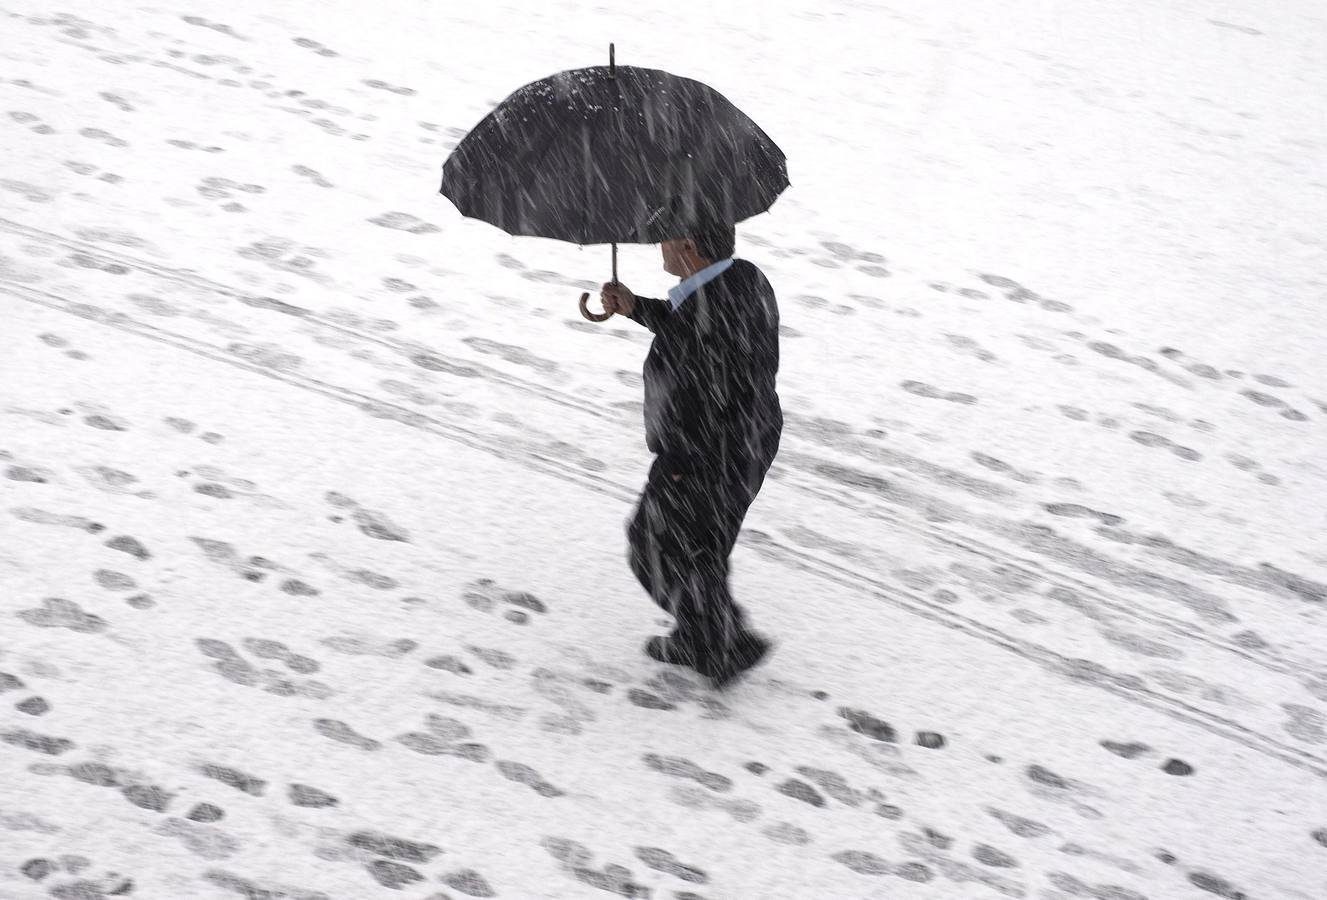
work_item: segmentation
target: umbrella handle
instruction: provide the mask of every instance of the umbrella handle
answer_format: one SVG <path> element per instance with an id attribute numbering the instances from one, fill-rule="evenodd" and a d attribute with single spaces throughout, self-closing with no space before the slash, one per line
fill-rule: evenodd
<path id="1" fill-rule="evenodd" d="M 594 322 L 604 322 L 615 314 L 607 311 L 601 313 L 593 313 L 588 309 L 587 302 L 590 296 L 587 291 L 581 295 L 579 302 L 579 306 L 581 313 L 585 319 Z"/>

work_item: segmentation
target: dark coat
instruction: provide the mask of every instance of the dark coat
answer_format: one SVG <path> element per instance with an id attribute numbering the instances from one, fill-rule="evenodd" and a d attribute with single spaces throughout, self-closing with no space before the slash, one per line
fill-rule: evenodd
<path id="1" fill-rule="evenodd" d="M 638 297 L 632 318 L 656 334 L 644 365 L 645 427 L 647 447 L 658 456 L 658 467 L 667 474 L 706 473 L 747 479 L 756 468 L 762 478 L 777 450 L 784 419 L 775 386 L 779 360 L 779 315 L 774 290 L 755 264 L 737 258 L 727 270 L 691 294 L 675 312 L 669 301 Z"/>

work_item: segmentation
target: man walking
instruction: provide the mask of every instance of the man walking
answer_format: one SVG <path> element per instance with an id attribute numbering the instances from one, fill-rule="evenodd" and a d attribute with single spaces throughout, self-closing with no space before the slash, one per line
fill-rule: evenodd
<path id="1" fill-rule="evenodd" d="M 605 309 L 634 319 L 655 334 L 644 368 L 646 444 L 656 456 L 628 532 L 631 568 L 653 600 L 677 620 L 671 635 L 651 637 L 644 650 L 660 662 L 688 665 L 721 688 L 763 660 L 773 644 L 748 628 L 743 612 L 730 595 L 728 560 L 742 523 L 779 448 L 783 419 L 775 384 L 779 358 L 777 302 L 772 287 L 754 263 L 734 258 L 735 231 L 732 225 L 700 224 L 691 237 L 662 243 L 663 268 L 681 280 L 665 300 L 637 297 L 622 284 L 605 283 L 600 293 Z"/>

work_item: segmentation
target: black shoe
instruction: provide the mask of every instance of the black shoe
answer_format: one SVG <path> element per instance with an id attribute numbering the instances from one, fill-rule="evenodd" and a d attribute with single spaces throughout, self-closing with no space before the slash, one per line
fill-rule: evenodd
<path id="1" fill-rule="evenodd" d="M 732 653 L 721 660 L 717 666 L 710 664 L 697 669 L 699 673 L 709 678 L 716 689 L 722 690 L 748 671 L 762 663 L 773 646 L 772 642 L 755 634 L 750 634 L 736 647 Z"/>
<path id="2" fill-rule="evenodd" d="M 673 636 L 666 636 L 658 635 L 650 638 L 645 645 L 645 653 L 651 658 L 662 663 L 687 666 L 694 666 L 696 658 L 695 651 L 690 648 Z"/>

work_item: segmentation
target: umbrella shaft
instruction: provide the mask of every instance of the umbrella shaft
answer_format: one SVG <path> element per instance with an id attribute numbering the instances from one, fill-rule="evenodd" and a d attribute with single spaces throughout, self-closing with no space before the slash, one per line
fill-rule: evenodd
<path id="1" fill-rule="evenodd" d="M 617 267 L 617 243 L 611 244 L 612 250 L 612 283 L 617 284 L 618 282 Z"/>

